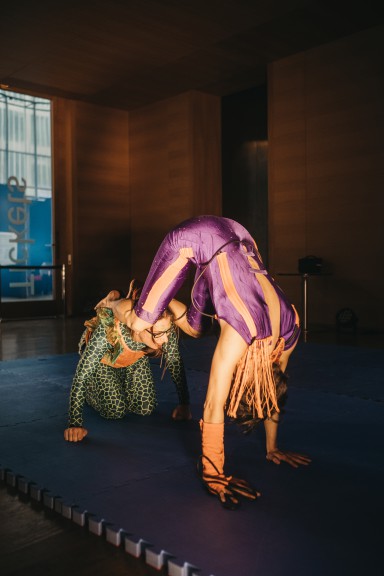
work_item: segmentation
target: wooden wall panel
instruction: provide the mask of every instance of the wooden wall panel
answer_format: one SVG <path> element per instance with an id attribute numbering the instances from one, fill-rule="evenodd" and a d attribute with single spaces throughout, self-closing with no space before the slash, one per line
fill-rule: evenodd
<path id="1" fill-rule="evenodd" d="M 130 227 L 128 152 L 128 112 L 77 103 L 76 108 L 75 128 L 76 134 L 75 153 L 76 165 L 77 247 L 74 264 L 77 271 L 77 288 L 82 306 L 92 306 L 99 295 L 114 287 L 125 290 L 128 284 L 130 267 Z"/>
<path id="2" fill-rule="evenodd" d="M 191 143 L 193 168 L 193 215 L 206 214 L 221 215 L 222 207 L 221 157 L 221 110 L 219 98 L 193 91 L 189 96 L 191 109 L 190 114 L 191 135 L 192 139 Z"/>
<path id="3" fill-rule="evenodd" d="M 220 214 L 221 208 L 220 113 L 220 99 L 196 92 L 190 92 L 131 112 L 129 136 L 130 148 L 130 181 L 132 248 L 132 270 L 134 275 L 144 280 L 158 246 L 169 229 L 186 218 L 203 213 L 211 213 Z"/>
<path id="4" fill-rule="evenodd" d="M 298 258 L 307 254 L 322 256 L 332 276 L 310 279 L 309 320 L 318 324 L 334 324 L 336 312 L 343 307 L 353 307 L 362 327 L 383 330 L 384 312 L 381 303 L 384 290 L 384 270 L 381 252 L 384 245 L 382 218 L 384 207 L 384 148 L 383 144 L 384 122 L 384 77 L 382 73 L 384 28 L 380 26 L 310 51 L 273 63 L 269 69 L 269 125 L 270 261 L 273 272 L 296 271 Z M 300 278 L 276 277 L 296 304 L 301 301 Z"/>
<path id="5" fill-rule="evenodd" d="M 57 247 L 57 261 L 67 263 L 67 315 L 91 312 L 96 301 L 111 287 L 126 288 L 130 275 L 130 232 L 128 150 L 128 113 L 110 109 L 62 99 L 54 99 L 54 158 L 55 212 Z"/>
<path id="6" fill-rule="evenodd" d="M 201 213 L 221 213 L 220 100 L 212 96 L 191 92 L 130 113 L 57 98 L 54 117 L 55 135 L 55 182 L 60 260 L 68 262 L 68 314 L 91 313 L 95 302 L 112 286 L 126 291 L 132 275 L 144 280 L 159 244 L 168 230 L 182 220 Z"/>

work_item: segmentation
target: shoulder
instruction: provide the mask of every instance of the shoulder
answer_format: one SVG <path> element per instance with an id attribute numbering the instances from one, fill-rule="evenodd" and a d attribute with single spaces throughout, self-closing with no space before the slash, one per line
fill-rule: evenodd
<path id="1" fill-rule="evenodd" d="M 119 327 L 121 335 L 127 347 L 134 351 L 138 351 L 143 349 L 147 347 L 144 343 L 136 341 L 133 336 L 132 331 L 127 325 L 121 322 L 118 322 Z"/>

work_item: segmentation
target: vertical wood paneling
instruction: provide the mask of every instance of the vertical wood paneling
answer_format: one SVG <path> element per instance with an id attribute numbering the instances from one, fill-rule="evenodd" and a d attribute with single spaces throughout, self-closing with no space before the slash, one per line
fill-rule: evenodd
<path id="1" fill-rule="evenodd" d="M 75 112 L 76 172 L 76 188 L 74 192 L 77 212 L 76 250 L 73 263 L 76 274 L 78 299 L 83 308 L 92 308 L 99 295 L 113 287 L 126 289 L 130 273 L 130 220 L 129 197 L 128 146 L 128 112 L 77 103 Z"/>
<path id="2" fill-rule="evenodd" d="M 53 105 L 53 125 L 55 209 L 57 261 L 67 263 L 67 315 L 92 311 L 93 306 L 104 292 L 112 287 L 125 289 L 130 275 L 130 233 L 128 153 L 128 113 L 62 99 L 55 99 Z"/>
<path id="3" fill-rule="evenodd" d="M 381 253 L 384 242 L 382 219 L 384 207 L 384 148 L 383 143 L 384 123 L 384 77 L 381 70 L 384 53 L 384 30 L 381 26 L 272 64 L 269 70 L 269 137 L 270 147 L 269 180 L 270 202 L 270 252 L 272 271 L 297 271 L 297 258 L 312 253 L 321 256 L 332 273 L 329 277 L 311 279 L 309 313 L 313 323 L 333 325 L 336 312 L 344 306 L 353 307 L 363 327 L 384 329 L 384 312 L 381 304 L 384 287 L 384 270 Z M 296 303 L 301 300 L 300 279 L 279 277 L 279 281 Z"/>
<path id="4" fill-rule="evenodd" d="M 206 214 L 221 215 L 222 207 L 221 157 L 221 130 L 220 103 L 219 98 L 197 92 L 193 92 L 189 95 L 191 103 L 191 113 L 190 117 L 192 141 L 191 145 L 193 156 L 193 215 Z"/>
<path id="5" fill-rule="evenodd" d="M 129 113 L 77 102 L 57 100 L 55 122 L 55 153 L 58 230 L 61 258 L 67 262 L 69 254 L 73 263 L 69 268 L 69 313 L 91 312 L 95 303 L 106 291 L 113 287 L 126 290 L 132 275 L 144 280 L 155 252 L 167 231 L 181 220 L 200 213 L 221 213 L 220 120 L 220 99 L 210 96 L 192 92 Z"/>
<path id="6" fill-rule="evenodd" d="M 204 212 L 220 213 L 221 206 L 220 147 L 220 102 L 218 98 L 194 92 L 190 92 L 131 112 L 129 136 L 130 146 L 130 185 L 132 225 L 132 268 L 133 274 L 144 280 L 155 253 L 166 232 L 182 220 Z"/>

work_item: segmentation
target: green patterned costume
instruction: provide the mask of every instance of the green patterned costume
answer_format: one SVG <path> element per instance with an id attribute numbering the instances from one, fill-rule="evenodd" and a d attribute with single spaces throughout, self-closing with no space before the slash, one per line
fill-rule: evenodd
<path id="1" fill-rule="evenodd" d="M 124 417 L 127 413 L 131 412 L 141 415 L 150 415 L 157 405 L 155 387 L 149 356 L 143 356 L 131 365 L 126 367 L 118 368 L 102 363 L 101 359 L 107 356 L 113 359 L 118 352 L 117 347 L 112 345 L 108 336 L 108 331 L 114 324 L 113 314 L 104 308 L 102 314 L 98 313 L 98 318 L 91 337 L 86 344 L 77 366 L 70 393 L 69 420 L 68 427 L 83 427 L 83 407 L 85 401 L 104 417 L 115 419 Z M 189 404 L 189 395 L 184 366 L 179 350 L 177 333 L 175 329 L 170 332 L 168 341 L 163 347 L 167 367 L 176 387 L 179 403 L 184 405 Z M 134 341 L 127 326 L 119 322 L 121 334 L 128 348 L 135 351 L 139 351 L 145 348 L 144 344 Z M 84 333 L 79 345 L 84 342 Z"/>

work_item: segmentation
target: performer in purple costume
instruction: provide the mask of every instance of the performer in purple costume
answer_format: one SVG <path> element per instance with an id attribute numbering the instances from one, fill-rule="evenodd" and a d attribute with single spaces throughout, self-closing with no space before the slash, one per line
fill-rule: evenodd
<path id="1" fill-rule="evenodd" d="M 207 490 L 219 498 L 224 507 L 233 509 L 238 506 L 238 494 L 255 500 L 260 494 L 246 482 L 224 474 L 224 417 L 226 409 L 228 415 L 246 422 L 264 420 L 267 445 L 267 459 L 277 463 L 284 460 L 296 467 L 300 464 L 308 464 L 310 460 L 305 456 L 291 452 L 283 452 L 277 448 L 277 427 L 280 404 L 286 389 L 284 373 L 291 353 L 297 342 L 300 332 L 297 312 L 265 268 L 254 240 L 243 226 L 231 219 L 215 216 L 200 216 L 182 222 L 167 234 L 156 254 L 135 309 L 129 309 L 123 301 L 103 301 L 97 306 L 110 306 L 117 317 L 135 331 L 142 331 L 152 326 L 168 305 L 176 317 L 175 323 L 190 336 L 199 337 L 205 330 L 207 319 L 214 318 L 220 324 L 220 336 L 213 356 L 203 416 L 200 426 L 202 435 L 202 479 Z M 174 298 L 193 266 L 197 268 L 189 308 Z"/>
<path id="2" fill-rule="evenodd" d="M 280 301 L 281 315 L 280 335 L 286 340 L 291 336 L 297 323 L 295 311 L 281 290 L 265 270 L 255 242 L 245 228 L 235 221 L 226 218 L 213 216 L 201 216 L 182 223 L 168 233 L 157 252 L 143 288 L 142 295 L 135 309 L 136 316 L 152 325 L 183 284 L 191 267 L 196 265 L 195 286 L 193 295 L 197 305 L 189 308 L 187 318 L 191 327 L 201 332 L 201 314 L 209 302 L 213 307 L 217 317 L 226 321 L 250 344 L 255 337 L 261 339 L 272 335 L 272 328 L 261 285 L 254 279 L 257 274 L 265 275 L 273 286 Z M 249 313 L 242 314 L 242 308 L 237 309 L 239 303 L 225 290 L 230 288 L 221 281 L 221 269 L 220 262 L 224 260 L 223 266 L 228 266 L 237 292 Z"/>

